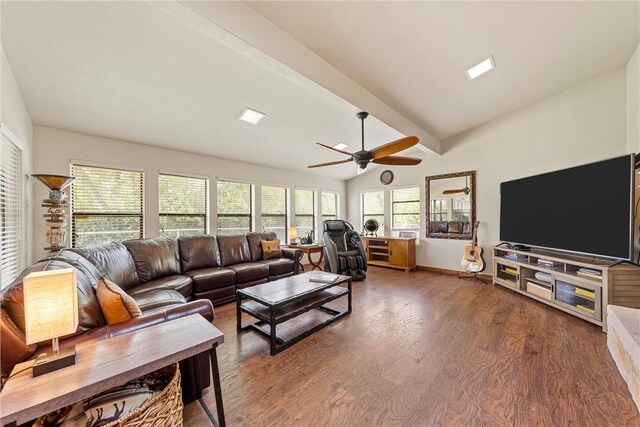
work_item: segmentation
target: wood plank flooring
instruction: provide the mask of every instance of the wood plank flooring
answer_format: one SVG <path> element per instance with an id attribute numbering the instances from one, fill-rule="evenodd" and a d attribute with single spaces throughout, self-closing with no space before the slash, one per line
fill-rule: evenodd
<path id="1" fill-rule="evenodd" d="M 512 425 L 525 426 L 640 426 L 640 416 L 606 346 L 606 336 L 600 328 L 503 288 L 442 274 L 420 271 L 410 273 L 371 267 L 366 282 L 355 282 L 352 314 L 309 337 L 274 357 L 270 357 L 268 342 L 253 332 L 235 333 L 235 308 L 232 303 L 216 309 L 215 325 L 225 333 L 225 343 L 218 349 L 227 423 L 231 426 L 306 426 L 310 425 L 353 426 L 411 425 L 420 426 Z M 185 426 L 211 425 L 202 409 L 196 401 L 185 408 Z M 204 400 L 214 414 L 215 408 L 213 392 L 210 388 L 205 391 Z"/>

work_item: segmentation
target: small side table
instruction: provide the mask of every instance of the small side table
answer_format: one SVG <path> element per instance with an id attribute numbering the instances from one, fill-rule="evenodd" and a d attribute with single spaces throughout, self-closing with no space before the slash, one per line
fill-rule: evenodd
<path id="1" fill-rule="evenodd" d="M 310 271 L 316 270 L 322 270 L 321 266 L 321 262 L 322 264 L 325 245 L 321 244 L 311 244 L 307 245 L 303 244 L 299 244 L 297 245 L 290 245 L 290 247 L 298 249 L 302 252 L 307 255 L 307 258 L 312 267 Z M 311 255 L 315 253 L 320 253 L 320 257 L 317 263 L 312 260 Z M 301 263 L 301 269 L 304 273 L 304 268 Z"/>
<path id="2" fill-rule="evenodd" d="M 52 411 L 81 400 L 205 351 L 210 351 L 213 382 L 218 420 L 220 427 L 225 426 L 225 422 L 216 349 L 224 340 L 224 334 L 198 314 L 194 314 L 115 337 L 97 341 L 89 341 L 76 344 L 76 363 L 71 366 L 34 378 L 30 369 L 18 374 L 7 382 L 0 396 L 0 406 L 2 410 L 0 422 L 3 426 L 13 426 L 24 423 Z M 31 361 L 17 365 L 14 369 L 14 373 L 26 367 Z M 196 372 L 196 382 L 201 377 Z"/>

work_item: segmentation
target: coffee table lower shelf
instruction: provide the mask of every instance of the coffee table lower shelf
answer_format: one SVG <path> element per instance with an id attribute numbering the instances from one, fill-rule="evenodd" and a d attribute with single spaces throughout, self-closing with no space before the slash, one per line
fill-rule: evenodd
<path id="1" fill-rule="evenodd" d="M 269 304 L 254 299 L 242 290 L 237 291 L 236 297 L 237 319 L 237 333 L 252 330 L 267 338 L 270 343 L 270 354 L 273 356 L 328 325 L 351 313 L 351 279 L 347 278 L 347 288 L 340 286 L 341 282 L 325 287 L 317 292 L 305 295 L 280 304 Z M 328 307 L 325 304 L 347 295 L 347 309 L 341 310 Z M 243 312 L 255 318 L 258 321 L 243 327 L 241 316 Z"/>

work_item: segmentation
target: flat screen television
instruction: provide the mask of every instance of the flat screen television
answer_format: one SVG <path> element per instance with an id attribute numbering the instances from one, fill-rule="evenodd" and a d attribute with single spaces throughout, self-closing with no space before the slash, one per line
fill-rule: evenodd
<path id="1" fill-rule="evenodd" d="M 506 242 L 612 258 L 630 260 L 633 256 L 633 211 L 634 155 L 627 155 L 581 166 L 501 183 L 500 239 Z"/>

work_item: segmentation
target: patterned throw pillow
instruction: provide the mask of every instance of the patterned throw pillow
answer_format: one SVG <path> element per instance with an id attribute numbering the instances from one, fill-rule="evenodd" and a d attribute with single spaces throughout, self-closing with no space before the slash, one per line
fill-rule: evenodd
<path id="1" fill-rule="evenodd" d="M 263 259 L 266 260 L 283 257 L 282 252 L 280 245 L 280 240 L 261 240 L 261 244 L 263 252 Z"/>
<path id="2" fill-rule="evenodd" d="M 123 291 L 119 286 L 104 278 L 101 278 L 97 287 L 96 293 L 101 310 L 104 317 L 109 325 L 118 323 L 142 316 L 142 313 L 134 299 Z"/>

